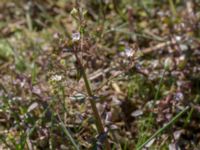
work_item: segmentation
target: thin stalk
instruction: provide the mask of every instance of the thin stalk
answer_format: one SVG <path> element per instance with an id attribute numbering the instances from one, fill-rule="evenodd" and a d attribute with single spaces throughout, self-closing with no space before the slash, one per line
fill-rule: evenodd
<path id="1" fill-rule="evenodd" d="M 49 145 L 49 149 L 52 150 L 54 149 L 53 136 L 52 138 L 53 134 L 53 126 L 54 120 L 54 116 L 52 113 L 51 118 L 50 130 L 50 134 Z"/>
<path id="2" fill-rule="evenodd" d="M 77 145 L 73 137 L 72 137 L 70 133 L 65 126 L 63 122 L 63 121 L 60 120 L 60 124 L 65 134 L 66 134 L 70 141 L 72 143 L 76 150 L 80 150 L 79 145 Z"/>
<path id="3" fill-rule="evenodd" d="M 163 82 L 164 76 L 166 71 L 166 67 L 165 66 L 164 71 L 159 82 L 158 88 L 155 95 L 154 100 L 154 105 L 155 103 L 155 102 L 158 98 L 159 93 L 161 88 L 161 86 Z"/>
<path id="4" fill-rule="evenodd" d="M 75 56 L 78 62 L 80 68 L 79 68 L 82 74 L 82 76 L 84 80 L 85 86 L 88 94 L 90 98 L 89 97 L 89 101 L 91 105 L 94 117 L 95 117 L 96 124 L 99 134 L 105 133 L 104 132 L 104 126 L 102 122 L 96 106 L 95 100 L 91 98 L 93 97 L 92 89 L 91 89 L 89 81 L 84 68 L 82 65 L 82 64 L 76 52 L 75 55 Z M 105 142 L 105 146 L 106 150 L 111 150 L 111 148 L 109 143 L 106 137 Z"/>

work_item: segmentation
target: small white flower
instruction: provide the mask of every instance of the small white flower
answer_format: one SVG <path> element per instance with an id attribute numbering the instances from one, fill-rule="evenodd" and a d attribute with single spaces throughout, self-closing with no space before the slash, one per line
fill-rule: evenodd
<path id="1" fill-rule="evenodd" d="M 24 87 L 26 82 L 24 79 L 21 83 L 20 81 L 20 87 Z"/>
<path id="2" fill-rule="evenodd" d="M 134 53 L 133 49 L 129 47 L 126 47 L 125 49 L 125 53 L 127 57 L 132 57 Z"/>
<path id="3" fill-rule="evenodd" d="M 80 33 L 78 32 L 74 33 L 72 33 L 72 41 L 76 41 L 80 40 Z"/>
<path id="4" fill-rule="evenodd" d="M 175 100 L 178 101 L 185 99 L 184 98 L 184 97 L 183 93 L 179 92 L 177 92 L 174 97 L 175 97 Z"/>
<path id="5" fill-rule="evenodd" d="M 57 32 L 53 34 L 53 38 L 55 39 L 59 39 L 59 32 L 58 34 Z"/>
<path id="6" fill-rule="evenodd" d="M 186 59 L 184 55 L 180 56 L 179 59 L 180 61 L 184 61 Z"/>
<path id="7" fill-rule="evenodd" d="M 62 76 L 60 75 L 55 75 L 51 77 L 51 80 L 56 81 L 60 81 L 62 78 Z"/>
<path id="8" fill-rule="evenodd" d="M 175 37 L 176 41 L 181 41 L 181 36 L 177 36 Z"/>

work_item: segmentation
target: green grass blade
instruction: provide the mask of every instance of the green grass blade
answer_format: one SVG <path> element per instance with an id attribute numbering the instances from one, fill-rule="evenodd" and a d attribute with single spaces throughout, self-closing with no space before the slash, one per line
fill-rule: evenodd
<path id="1" fill-rule="evenodd" d="M 71 135 L 70 133 L 67 129 L 62 121 L 60 119 L 60 124 L 64 132 L 69 139 L 70 141 L 74 146 L 76 150 L 80 150 L 79 146 L 77 145 L 74 139 Z"/>
<path id="2" fill-rule="evenodd" d="M 136 149 L 139 150 L 140 150 L 154 138 L 160 134 L 171 125 L 174 123 L 175 123 L 175 121 L 183 115 L 190 107 L 188 106 L 186 107 L 173 118 L 172 119 L 171 121 L 170 121 L 156 132 L 147 140 L 140 146 L 138 146 L 140 147 Z"/>
<path id="3" fill-rule="evenodd" d="M 169 0 L 170 8 L 172 12 L 172 13 L 175 17 L 177 14 L 174 2 L 172 1 L 174 0 Z"/>

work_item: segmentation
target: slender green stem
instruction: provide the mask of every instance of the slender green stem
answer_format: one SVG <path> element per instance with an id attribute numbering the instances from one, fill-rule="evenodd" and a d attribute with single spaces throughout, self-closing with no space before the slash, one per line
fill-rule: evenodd
<path id="1" fill-rule="evenodd" d="M 85 72 L 85 70 L 81 70 L 83 71 L 82 74 L 83 72 L 83 77 L 85 84 L 88 94 L 91 98 L 90 98 L 89 98 L 91 106 L 92 106 L 93 111 L 96 121 L 97 126 L 99 133 L 99 134 L 104 133 L 104 127 L 99 114 L 94 100 L 92 98 L 93 97 L 92 90 L 91 90 L 89 82 L 87 76 Z M 106 139 L 105 143 L 106 145 L 106 149 L 109 150 L 111 149 L 109 143 L 107 139 Z"/>
<path id="2" fill-rule="evenodd" d="M 154 100 L 154 104 L 155 102 L 158 98 L 159 93 L 161 88 L 161 86 L 163 82 L 164 76 L 166 71 L 166 67 L 165 66 L 164 71 L 161 78 L 159 82 L 158 88 L 155 95 Z"/>
<path id="3" fill-rule="evenodd" d="M 97 109 L 95 102 L 92 98 L 93 96 L 90 86 L 87 76 L 85 72 L 86 71 L 82 71 L 82 73 L 85 84 L 87 91 L 87 92 L 90 97 L 89 99 L 92 106 L 93 111 L 96 118 L 97 123 L 98 127 L 98 129 L 102 134 L 104 131 L 104 130 L 102 122 L 100 118 L 100 116 Z"/>
<path id="4" fill-rule="evenodd" d="M 80 150 L 79 146 L 77 145 L 74 139 L 71 135 L 70 133 L 65 126 L 63 122 L 63 121 L 60 120 L 60 124 L 65 134 L 66 134 L 70 141 L 72 143 L 76 150 Z"/>
<path id="5" fill-rule="evenodd" d="M 99 114 L 97 109 L 95 100 L 92 99 L 93 97 L 92 89 L 91 89 L 89 81 L 84 68 L 82 65 L 82 64 L 77 54 L 75 52 L 75 56 L 79 64 L 80 70 L 82 74 L 84 81 L 87 92 L 90 98 L 89 99 L 93 112 L 93 114 L 95 118 L 96 124 L 99 134 L 105 133 L 104 132 L 104 126 L 102 122 Z M 105 144 L 106 150 L 111 150 L 110 145 L 107 138 L 105 140 Z"/>

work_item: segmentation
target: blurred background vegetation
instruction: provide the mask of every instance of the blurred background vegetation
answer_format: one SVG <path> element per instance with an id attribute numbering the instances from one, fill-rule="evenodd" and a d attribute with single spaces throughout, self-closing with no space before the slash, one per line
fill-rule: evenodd
<path id="1" fill-rule="evenodd" d="M 32 150 L 43 149 L 61 149 L 65 150 L 78 149 L 100 149 L 105 137 L 98 134 L 91 108 L 88 102 L 89 97 L 87 93 L 74 55 L 71 51 L 77 49 L 87 73 L 94 93 L 97 106 L 103 122 L 108 132 L 106 133 L 112 149 L 126 150 L 141 149 L 175 150 L 179 149 L 196 150 L 200 149 L 200 44 L 200 0 L 162 0 L 158 1 L 150 0 L 59 0 L 0 0 L 0 149 Z M 157 136 L 152 138 L 147 144 L 143 145 L 155 132 L 161 130 Z M 81 36 L 74 43 L 74 33 Z M 174 121 L 175 116 L 184 111 L 184 114 Z M 162 128 L 171 121 L 170 127 L 166 129 Z"/>

